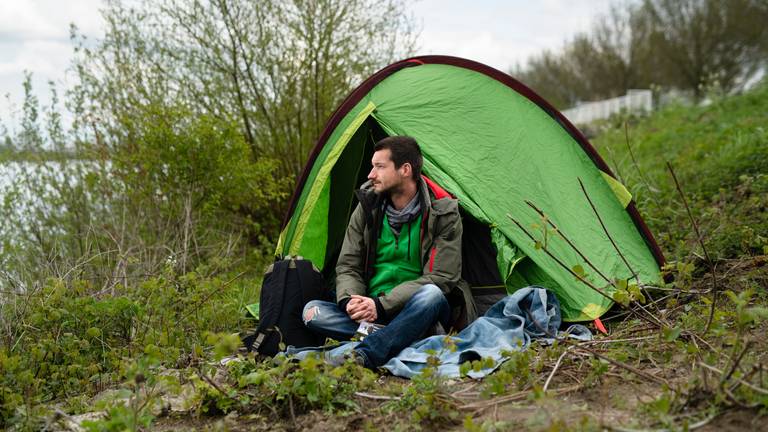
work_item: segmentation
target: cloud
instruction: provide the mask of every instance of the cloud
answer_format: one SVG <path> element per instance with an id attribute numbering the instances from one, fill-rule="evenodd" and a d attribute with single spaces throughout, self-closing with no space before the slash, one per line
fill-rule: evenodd
<path id="1" fill-rule="evenodd" d="M 588 30 L 595 16 L 607 11 L 612 0 L 541 0 L 536 2 L 489 0 L 472 2 L 457 0 L 424 0 L 413 5 L 411 10 L 423 27 L 420 41 L 421 53 L 454 55 L 480 61 L 501 70 L 505 70 L 517 63 L 523 64 L 526 59 L 546 49 L 558 49 L 578 32 Z"/>
<path id="2" fill-rule="evenodd" d="M 72 48 L 69 38 L 70 24 L 75 23 L 81 33 L 91 37 L 99 37 L 103 32 L 103 25 L 99 10 L 102 0 L 25 0 L 23 1 L 0 1 L 0 96 L 10 93 L 12 101 L 19 102 L 22 94 L 22 83 L 25 70 L 33 73 L 33 87 L 36 93 L 41 95 L 41 102 L 45 103 L 47 99 L 47 81 L 52 80 L 64 88 L 65 73 L 72 55 Z"/>
<path id="3" fill-rule="evenodd" d="M 423 28 L 419 42 L 421 48 L 418 54 L 442 54 L 459 56 L 482 62 L 505 72 L 514 64 L 522 64 L 529 57 L 546 49 L 556 49 L 577 32 L 588 30 L 595 15 L 606 12 L 612 0 L 541 0 L 537 1 L 517 0 L 423 0 L 409 6 L 411 11 Z M 72 53 L 69 37 L 70 23 L 75 23 L 81 32 L 91 39 L 102 37 L 103 25 L 99 10 L 102 6 L 102 0 L 0 0 L 0 96 L 10 93 L 15 102 L 21 101 L 23 71 L 28 70 L 34 73 L 33 86 L 41 97 L 41 102 L 46 103 L 46 82 L 51 79 L 66 88 L 65 75 Z M 137 0 L 122 0 L 129 3 Z"/>

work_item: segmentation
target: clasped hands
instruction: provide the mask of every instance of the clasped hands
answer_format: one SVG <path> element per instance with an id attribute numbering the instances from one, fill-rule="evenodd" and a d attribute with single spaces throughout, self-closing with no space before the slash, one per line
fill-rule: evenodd
<path id="1" fill-rule="evenodd" d="M 372 298 L 353 294 L 346 307 L 346 311 L 352 320 L 359 322 L 363 321 L 372 322 L 376 321 L 377 317 L 377 312 L 375 303 Z"/>

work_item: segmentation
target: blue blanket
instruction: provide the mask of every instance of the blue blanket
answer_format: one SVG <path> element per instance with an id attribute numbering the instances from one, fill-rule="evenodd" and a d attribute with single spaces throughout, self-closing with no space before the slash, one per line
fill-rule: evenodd
<path id="1" fill-rule="evenodd" d="M 592 336 L 590 331 L 582 325 L 572 325 L 564 332 L 558 332 L 561 323 L 560 304 L 552 292 L 540 287 L 533 286 L 521 289 L 499 301 L 483 315 L 455 336 L 432 336 L 415 342 L 386 363 L 383 367 L 394 375 L 407 378 L 411 378 L 427 367 L 427 361 L 431 354 L 439 358 L 438 374 L 445 377 L 456 378 L 460 376 L 459 367 L 463 362 L 490 358 L 493 362 L 490 367 L 467 373 L 472 378 L 482 378 L 497 368 L 508 358 L 501 354 L 505 351 L 518 351 L 526 349 L 534 339 L 549 344 L 557 337 L 568 337 L 580 340 L 591 340 Z M 330 357 L 342 356 L 357 346 L 358 342 L 347 342 L 325 353 Z M 302 358 L 319 349 L 294 349 L 290 346 L 286 354 Z M 450 345 L 455 346 L 455 350 L 446 347 L 446 338 L 452 339 Z"/>

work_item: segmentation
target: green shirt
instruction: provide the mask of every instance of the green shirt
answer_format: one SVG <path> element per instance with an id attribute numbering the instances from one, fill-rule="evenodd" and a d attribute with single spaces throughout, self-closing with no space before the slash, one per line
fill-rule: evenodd
<path id="1" fill-rule="evenodd" d="M 382 233 L 377 243 L 376 258 L 374 269 L 374 274 L 369 283 L 368 293 L 372 297 L 388 294 L 392 289 L 401 283 L 417 279 L 422 275 L 422 269 L 420 253 L 420 229 L 422 217 L 420 214 L 415 220 L 401 226 L 399 237 L 395 235 L 389 224 L 386 214 L 383 219 Z"/>

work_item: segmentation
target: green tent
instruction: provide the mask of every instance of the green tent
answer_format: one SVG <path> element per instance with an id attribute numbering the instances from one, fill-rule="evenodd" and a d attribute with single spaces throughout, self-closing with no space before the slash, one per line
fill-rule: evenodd
<path id="1" fill-rule="evenodd" d="M 509 292 L 535 283 L 552 289 L 560 299 L 564 320 L 572 321 L 597 319 L 611 306 L 614 287 L 605 279 L 656 284 L 659 280 L 663 256 L 632 202 L 631 197 L 583 135 L 554 108 L 528 88 L 507 75 L 485 65 L 454 57 L 424 55 L 395 63 L 374 74 L 351 93 L 332 116 L 317 143 L 300 178 L 285 219 L 276 250 L 276 255 L 300 255 L 311 260 L 331 280 L 347 223 L 356 202 L 353 192 L 368 176 L 373 143 L 389 134 L 414 136 L 424 153 L 424 174 L 459 199 L 465 227 L 464 240 L 467 249 L 462 270 L 476 291 L 495 286 Z M 543 229 L 549 224 L 526 201 L 538 207 L 563 235 Z M 581 274 L 607 296 L 578 281 L 571 271 Z M 582 190 L 581 181 L 598 214 L 598 218 Z"/>

